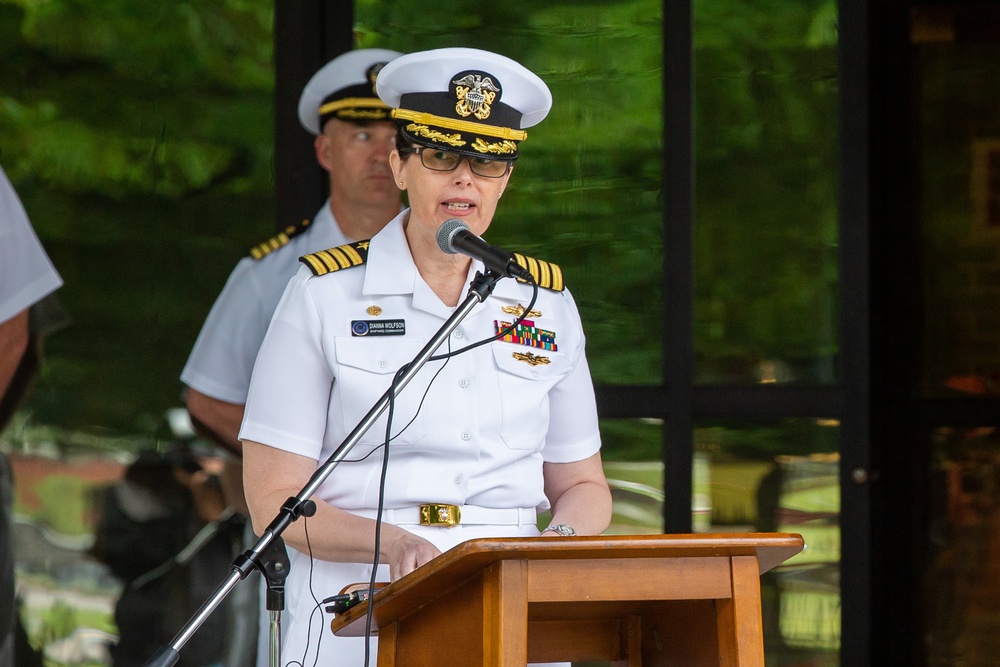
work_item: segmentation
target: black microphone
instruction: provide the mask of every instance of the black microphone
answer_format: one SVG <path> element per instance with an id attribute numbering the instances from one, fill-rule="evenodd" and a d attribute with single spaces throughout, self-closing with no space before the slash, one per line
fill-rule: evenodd
<path id="1" fill-rule="evenodd" d="M 517 263 L 513 254 L 499 247 L 488 244 L 485 240 L 473 233 L 466 223 L 461 220 L 453 218 L 446 221 L 440 226 L 436 234 L 436 238 L 439 248 L 444 252 L 450 254 L 463 254 L 482 261 L 487 269 L 502 275 L 521 279 L 528 282 L 534 282 L 534 278 L 527 269 Z"/>

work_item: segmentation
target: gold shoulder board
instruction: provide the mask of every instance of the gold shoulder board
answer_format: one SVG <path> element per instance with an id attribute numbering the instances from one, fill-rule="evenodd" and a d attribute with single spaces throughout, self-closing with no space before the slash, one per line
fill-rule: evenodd
<path id="1" fill-rule="evenodd" d="M 308 266 L 314 275 L 318 276 L 344 269 L 364 264 L 367 260 L 369 241 L 365 240 L 315 252 L 301 257 L 299 261 Z"/>
<path id="2" fill-rule="evenodd" d="M 522 266 L 528 269 L 539 287 L 561 292 L 565 289 L 562 271 L 558 265 L 546 261 L 524 256 L 518 253 L 514 253 L 515 260 Z"/>
<path id="3" fill-rule="evenodd" d="M 293 238 L 303 233 L 312 223 L 312 219 L 305 219 L 296 225 L 289 226 L 284 230 L 267 240 L 252 247 L 249 252 L 251 256 L 254 260 L 259 260 L 271 252 L 285 245 Z"/>

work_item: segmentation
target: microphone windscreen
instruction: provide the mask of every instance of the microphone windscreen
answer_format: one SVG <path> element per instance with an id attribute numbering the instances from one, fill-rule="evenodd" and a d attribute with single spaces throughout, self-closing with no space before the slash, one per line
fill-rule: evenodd
<path id="1" fill-rule="evenodd" d="M 453 218 L 445 221 L 439 228 L 436 234 L 436 240 L 439 247 L 443 252 L 450 254 L 456 254 L 459 252 L 452 245 L 452 238 L 455 233 L 462 229 L 469 230 L 468 225 L 461 220 Z"/>

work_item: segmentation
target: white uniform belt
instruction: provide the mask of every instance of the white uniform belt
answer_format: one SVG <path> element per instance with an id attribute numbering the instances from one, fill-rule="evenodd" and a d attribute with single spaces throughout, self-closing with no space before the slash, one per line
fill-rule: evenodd
<path id="1" fill-rule="evenodd" d="M 481 525 L 534 525 L 536 521 L 536 508 L 489 508 L 469 505 L 457 506 L 438 504 L 430 507 L 441 508 L 457 508 L 460 516 L 458 520 L 452 521 L 452 525 L 460 524 Z M 403 508 L 383 509 L 383 520 L 396 525 L 445 525 L 442 521 L 429 524 L 421 518 L 427 516 L 427 505 Z M 376 519 L 377 509 L 352 509 L 347 511 L 358 516 Z"/>

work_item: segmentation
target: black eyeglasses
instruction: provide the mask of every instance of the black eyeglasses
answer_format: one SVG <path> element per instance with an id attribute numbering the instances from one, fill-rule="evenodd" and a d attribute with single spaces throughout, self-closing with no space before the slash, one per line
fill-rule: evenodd
<path id="1" fill-rule="evenodd" d="M 450 172 L 456 170 L 463 159 L 467 160 L 471 170 L 474 174 L 489 178 L 500 178 L 506 175 L 510 170 L 513 161 L 499 160 L 467 156 L 449 151 L 421 146 L 398 149 L 400 153 L 419 154 L 423 166 L 434 171 Z"/>

